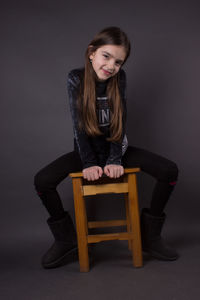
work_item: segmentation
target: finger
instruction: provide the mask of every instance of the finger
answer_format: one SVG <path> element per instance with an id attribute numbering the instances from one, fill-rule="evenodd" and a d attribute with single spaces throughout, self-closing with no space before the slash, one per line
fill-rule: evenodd
<path id="1" fill-rule="evenodd" d="M 116 178 L 119 178 L 120 176 L 120 168 L 117 168 L 116 171 Z"/>
<path id="2" fill-rule="evenodd" d="M 84 179 L 87 179 L 87 174 L 84 170 L 83 172 L 83 175 Z"/>
<path id="3" fill-rule="evenodd" d="M 109 169 L 109 177 L 112 178 L 114 177 L 114 171 L 112 167 L 110 168 Z"/>
<path id="4" fill-rule="evenodd" d="M 84 176 L 85 180 L 86 178 L 89 182 L 90 178 L 90 169 L 88 168 L 83 171 Z"/>
<path id="5" fill-rule="evenodd" d="M 118 166 L 116 170 L 116 176 L 118 179 L 121 175 L 121 166 Z"/>
<path id="6" fill-rule="evenodd" d="M 120 168 L 119 171 L 119 178 L 122 174 L 122 168 Z"/>
<path id="7" fill-rule="evenodd" d="M 117 178 L 119 173 L 119 168 L 118 167 L 114 167 L 114 178 Z"/>
<path id="8" fill-rule="evenodd" d="M 116 169 L 114 168 L 112 168 L 112 178 L 115 178 L 116 176 Z"/>
<path id="9" fill-rule="evenodd" d="M 103 169 L 101 167 L 100 172 L 101 177 L 103 174 Z"/>
<path id="10" fill-rule="evenodd" d="M 94 170 L 92 167 L 89 171 L 89 180 L 92 181 L 94 180 L 94 175 L 93 172 L 94 174 Z"/>
<path id="11" fill-rule="evenodd" d="M 113 173 L 114 178 L 118 177 L 117 176 L 117 168 L 115 167 L 114 166 Z"/>
<path id="12" fill-rule="evenodd" d="M 103 173 L 102 167 L 101 169 L 99 166 L 98 170 L 98 174 L 100 178 L 101 177 Z"/>
<path id="13" fill-rule="evenodd" d="M 115 178 L 118 178 L 119 176 L 119 170 L 118 166 L 115 170 Z"/>
<path id="14" fill-rule="evenodd" d="M 108 176 L 109 176 L 109 172 L 107 167 L 105 165 L 104 169 L 104 173 Z"/>
<path id="15" fill-rule="evenodd" d="M 91 169 L 89 175 L 90 181 L 91 181 L 95 180 L 93 178 L 93 173 Z"/>
<path id="16" fill-rule="evenodd" d="M 125 174 L 124 173 L 124 168 L 122 166 L 121 171 L 121 175 Z"/>
<path id="17" fill-rule="evenodd" d="M 98 179 L 98 173 L 96 168 L 93 168 L 91 171 L 91 180 L 93 180 L 93 181 Z"/>
<path id="18" fill-rule="evenodd" d="M 95 170 L 93 174 L 94 178 L 93 176 L 94 180 L 97 180 L 99 178 L 99 174 L 98 171 Z"/>
<path id="19" fill-rule="evenodd" d="M 115 169 L 115 178 L 119 178 L 121 175 L 121 166 L 117 166 Z"/>
<path id="20" fill-rule="evenodd" d="M 87 180 L 90 181 L 91 179 L 91 177 L 90 172 L 87 172 Z"/>

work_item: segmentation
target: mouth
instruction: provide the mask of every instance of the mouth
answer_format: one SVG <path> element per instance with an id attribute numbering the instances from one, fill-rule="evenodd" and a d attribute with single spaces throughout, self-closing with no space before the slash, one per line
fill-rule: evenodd
<path id="1" fill-rule="evenodd" d="M 110 72 L 103 69 L 102 69 L 104 73 L 104 74 L 108 75 L 112 75 L 112 73 L 110 73 Z"/>

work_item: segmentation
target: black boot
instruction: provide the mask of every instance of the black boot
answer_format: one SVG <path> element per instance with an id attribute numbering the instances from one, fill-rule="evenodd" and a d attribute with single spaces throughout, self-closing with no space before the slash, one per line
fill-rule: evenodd
<path id="1" fill-rule="evenodd" d="M 149 209 L 145 208 L 142 210 L 141 219 L 141 227 L 142 243 L 142 247 L 144 251 L 149 253 L 153 257 L 161 260 L 165 260 L 169 261 L 176 260 L 179 256 L 176 252 L 176 251 L 172 249 L 166 244 L 161 236 L 161 231 L 166 218 L 164 211 L 161 217 L 154 216 L 149 213 Z"/>
<path id="2" fill-rule="evenodd" d="M 65 217 L 59 220 L 55 221 L 53 221 L 51 217 L 47 220 L 47 223 L 55 239 L 55 241 L 51 248 L 46 252 L 42 258 L 42 266 L 45 268 L 54 268 L 62 265 L 67 263 L 68 262 L 78 258 L 78 250 L 77 246 L 76 233 L 72 220 L 70 216 L 66 211 L 65 213 Z"/>

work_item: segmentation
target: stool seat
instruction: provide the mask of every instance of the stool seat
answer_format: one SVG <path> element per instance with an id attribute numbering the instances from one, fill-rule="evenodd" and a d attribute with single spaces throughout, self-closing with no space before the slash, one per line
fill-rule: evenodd
<path id="1" fill-rule="evenodd" d="M 133 265 L 136 267 L 140 267 L 143 265 L 142 256 L 140 225 L 137 188 L 136 173 L 140 172 L 140 168 L 125 168 L 122 176 L 118 178 L 110 178 L 104 174 L 99 180 L 89 181 L 83 178 L 83 172 L 70 173 L 69 175 L 72 179 L 76 224 L 78 245 L 80 272 L 89 272 L 89 267 L 88 244 L 111 240 L 128 240 L 128 244 L 129 248 L 132 252 L 133 260 Z M 88 222 L 84 196 L 87 196 L 101 194 L 111 194 L 109 193 L 124 194 L 126 210 L 126 219 L 122 220 L 94 221 Z M 99 234 L 88 234 L 88 228 L 93 228 L 112 227 L 115 226 L 127 226 L 127 232 Z"/>

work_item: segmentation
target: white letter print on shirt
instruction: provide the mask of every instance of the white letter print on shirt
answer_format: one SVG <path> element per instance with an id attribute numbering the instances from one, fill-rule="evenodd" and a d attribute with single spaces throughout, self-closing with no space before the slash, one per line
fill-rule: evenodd
<path id="1" fill-rule="evenodd" d="M 111 125 L 110 124 L 110 110 L 108 106 L 108 98 L 106 97 L 97 97 L 97 106 L 98 118 L 98 122 L 100 127 L 105 126 Z"/>

